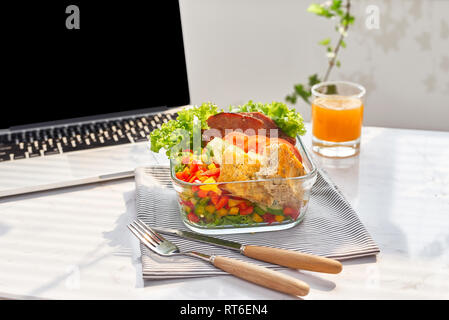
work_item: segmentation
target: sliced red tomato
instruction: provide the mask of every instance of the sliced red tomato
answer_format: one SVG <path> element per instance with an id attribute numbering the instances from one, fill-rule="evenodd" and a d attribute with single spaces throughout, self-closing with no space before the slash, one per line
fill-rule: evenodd
<path id="1" fill-rule="evenodd" d="M 299 215 L 300 211 L 299 209 L 294 209 L 290 207 L 285 207 L 283 211 L 284 215 L 289 216 L 294 220 L 296 220 Z"/>
<path id="2" fill-rule="evenodd" d="M 264 151 L 265 147 L 268 143 L 269 140 L 270 139 L 265 136 L 259 135 L 252 135 L 254 136 L 250 136 L 248 140 L 248 151 L 257 152 L 255 153 L 262 154 Z"/>
<path id="3" fill-rule="evenodd" d="M 246 152 L 248 152 L 248 140 L 249 136 L 241 132 L 237 131 L 233 131 L 225 136 L 224 139 L 226 141 L 242 149 Z"/>

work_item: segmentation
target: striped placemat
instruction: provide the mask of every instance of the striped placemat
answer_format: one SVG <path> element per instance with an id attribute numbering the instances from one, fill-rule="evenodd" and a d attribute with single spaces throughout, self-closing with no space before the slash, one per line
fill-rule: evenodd
<path id="1" fill-rule="evenodd" d="M 341 260 L 377 254 L 380 250 L 359 219 L 357 215 L 345 198 L 324 172 L 319 170 L 316 182 L 312 189 L 308 211 L 303 221 L 297 226 L 287 230 L 243 234 L 219 235 L 214 237 L 235 241 L 244 244 L 260 245 L 276 247 L 300 251 Z M 168 166 L 152 166 L 136 169 L 135 173 L 136 189 L 136 201 L 137 217 L 151 226 L 174 228 L 188 230 L 181 221 L 176 194 L 172 187 Z M 195 277 L 227 274 L 222 271 L 203 261 L 188 257 L 179 256 L 173 257 L 163 257 L 153 253 L 141 244 L 143 279 L 161 279 Z M 188 251 L 193 250 L 206 253 L 232 257 L 276 269 L 284 269 L 282 267 L 248 258 L 234 251 L 184 239 L 166 235 L 163 236 L 177 244 L 182 251 Z"/>

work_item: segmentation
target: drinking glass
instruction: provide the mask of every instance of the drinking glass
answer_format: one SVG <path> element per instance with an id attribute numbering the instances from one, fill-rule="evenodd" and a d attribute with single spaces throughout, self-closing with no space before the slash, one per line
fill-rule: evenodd
<path id="1" fill-rule="evenodd" d="M 353 156 L 359 153 L 361 132 L 363 118 L 364 98 L 366 91 L 364 87 L 358 84 L 344 81 L 330 81 L 317 84 L 312 87 L 312 150 L 317 153 L 325 157 L 340 158 Z"/>

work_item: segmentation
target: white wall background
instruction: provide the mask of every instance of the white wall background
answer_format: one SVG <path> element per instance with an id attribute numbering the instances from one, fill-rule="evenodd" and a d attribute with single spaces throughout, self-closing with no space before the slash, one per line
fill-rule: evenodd
<path id="1" fill-rule="evenodd" d="M 233 104 L 242 104 L 250 99 L 263 102 L 284 101 L 285 96 L 291 92 L 295 83 L 304 82 L 311 73 L 324 74 L 327 64 L 323 46 L 316 44 L 319 40 L 331 36 L 335 42 L 338 34 L 333 30 L 334 22 L 306 12 L 308 5 L 319 0 L 181 0 L 180 4 L 192 105 L 211 100 L 223 107 Z M 341 68 L 333 70 L 330 79 L 339 79 L 357 82 L 365 86 L 368 92 L 365 111 L 364 125 L 420 129 L 449 130 L 449 0 L 352 0 L 353 12 L 356 16 L 356 24 L 350 29 L 346 48 L 340 52 Z M 365 12 L 367 5 L 377 5 L 380 10 L 380 29 L 368 30 L 364 24 L 367 16 Z M 296 107 L 303 115 L 306 120 L 310 119 L 309 107 L 301 101 Z"/>

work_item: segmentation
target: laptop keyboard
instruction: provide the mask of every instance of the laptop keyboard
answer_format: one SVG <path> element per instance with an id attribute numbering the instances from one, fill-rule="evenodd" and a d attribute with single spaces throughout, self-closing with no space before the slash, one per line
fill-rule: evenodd
<path id="1" fill-rule="evenodd" d="M 64 126 L 38 130 L 33 130 L 0 135 L 0 162 L 14 160 L 45 156 L 101 147 L 118 145 L 145 141 L 149 141 L 149 135 L 152 130 L 160 127 L 163 123 L 176 118 L 177 114 L 172 114 L 161 113 L 115 120 L 93 122 L 76 125 Z"/>

